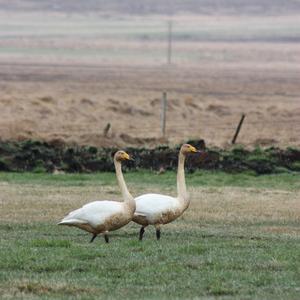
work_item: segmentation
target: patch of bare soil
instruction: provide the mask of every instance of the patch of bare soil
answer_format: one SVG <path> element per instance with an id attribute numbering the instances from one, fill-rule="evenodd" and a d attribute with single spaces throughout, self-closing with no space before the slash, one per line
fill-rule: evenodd
<path id="1" fill-rule="evenodd" d="M 85 66 L 23 65 L 3 64 L 1 68 L 0 81 L 1 94 L 0 99 L 0 135 L 2 139 L 40 139 L 49 141 L 59 139 L 67 143 L 89 144 L 99 146 L 152 146 L 163 142 L 178 143 L 189 138 L 204 138 L 208 145 L 227 146 L 230 141 L 242 113 L 246 113 L 246 119 L 237 142 L 250 146 L 257 145 L 267 146 L 274 145 L 283 147 L 290 146 L 300 146 L 300 125 L 299 121 L 300 111 L 299 100 L 300 88 L 297 78 L 299 74 L 295 69 L 284 70 L 279 66 L 274 66 L 272 71 L 262 69 L 258 72 L 256 67 L 246 67 L 226 65 L 212 67 L 205 65 L 198 67 L 173 67 L 125 66 L 105 66 L 93 67 Z M 162 139 L 161 126 L 161 100 L 162 91 L 168 91 L 166 139 Z M 108 132 L 104 130 L 108 123 L 112 124 Z"/>

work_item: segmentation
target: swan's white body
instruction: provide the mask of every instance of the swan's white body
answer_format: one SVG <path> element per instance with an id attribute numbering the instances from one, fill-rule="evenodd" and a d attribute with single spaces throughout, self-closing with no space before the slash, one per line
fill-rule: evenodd
<path id="1" fill-rule="evenodd" d="M 94 234 L 99 234 L 99 233 L 112 231 L 118 229 L 122 227 L 131 221 L 132 217 L 129 207 L 124 203 L 113 201 L 103 201 L 97 201 L 91 202 L 78 209 L 71 212 L 58 224 L 63 225 L 75 226 L 82 229 Z"/>
<path id="2" fill-rule="evenodd" d="M 165 195 L 157 194 L 145 194 L 135 198 L 136 204 L 136 209 L 133 220 L 139 224 L 145 226 L 149 225 L 166 224 L 174 220 L 181 214 L 183 209 L 181 201 L 177 198 Z"/>
<path id="3" fill-rule="evenodd" d="M 94 234 L 92 241 L 97 234 L 103 233 L 107 233 L 118 229 L 129 223 L 132 220 L 135 209 L 135 202 L 128 190 L 122 174 L 121 165 L 120 161 L 115 156 L 114 161 L 118 183 L 121 190 L 124 202 L 111 201 L 107 200 L 101 201 L 94 201 L 87 204 L 82 207 L 71 212 L 60 222 L 57 224 L 62 225 L 74 226 Z M 127 155 L 129 160 L 128 153 Z"/>
<path id="4" fill-rule="evenodd" d="M 165 195 L 157 194 L 145 194 L 135 198 L 136 206 L 136 210 L 134 214 L 133 221 L 143 226 L 142 227 L 140 233 L 140 240 L 142 239 L 144 231 L 144 227 L 150 225 L 154 225 L 157 230 L 157 238 L 160 239 L 160 225 L 166 224 L 171 222 L 178 218 L 188 207 L 190 203 L 190 199 L 188 194 L 186 190 L 184 167 L 185 157 L 187 153 L 192 152 L 198 152 L 193 146 L 186 144 L 181 147 L 179 154 L 178 162 L 177 183 L 178 197 L 173 197 Z"/>

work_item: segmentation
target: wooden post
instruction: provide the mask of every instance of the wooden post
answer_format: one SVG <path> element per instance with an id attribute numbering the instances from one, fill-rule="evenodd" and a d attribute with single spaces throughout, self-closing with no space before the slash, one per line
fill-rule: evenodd
<path id="1" fill-rule="evenodd" d="M 165 137 L 166 125 L 166 117 L 167 101 L 167 94 L 168 93 L 164 92 L 163 93 L 161 105 L 161 132 L 163 137 Z"/>
<path id="2" fill-rule="evenodd" d="M 173 23 L 172 25 L 172 20 L 169 20 L 168 25 L 168 43 L 167 58 L 167 62 L 169 66 L 171 64 L 172 52 L 172 27 Z"/>
<path id="3" fill-rule="evenodd" d="M 111 127 L 111 124 L 109 123 L 108 122 L 103 131 L 104 138 L 105 137 L 109 136 L 108 135 L 108 133 Z"/>
<path id="4" fill-rule="evenodd" d="M 242 116 L 236 129 L 234 136 L 232 140 L 232 144 L 235 144 L 237 138 L 241 128 L 244 120 L 245 118 L 245 114 L 242 114 Z"/>

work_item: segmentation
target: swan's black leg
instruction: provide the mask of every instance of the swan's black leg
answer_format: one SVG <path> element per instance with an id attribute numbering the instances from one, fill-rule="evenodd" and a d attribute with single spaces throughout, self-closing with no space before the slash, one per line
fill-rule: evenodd
<path id="1" fill-rule="evenodd" d="M 104 238 L 106 243 L 109 243 L 109 238 L 107 234 L 104 234 Z"/>
<path id="2" fill-rule="evenodd" d="M 161 235 L 160 228 L 156 228 L 156 236 L 157 240 L 159 240 Z"/>
<path id="3" fill-rule="evenodd" d="M 139 240 L 142 241 L 145 230 L 143 226 L 142 226 L 140 230 L 139 236 Z"/>
<path id="4" fill-rule="evenodd" d="M 97 236 L 97 234 L 94 234 L 91 240 L 90 241 L 91 244 Z"/>

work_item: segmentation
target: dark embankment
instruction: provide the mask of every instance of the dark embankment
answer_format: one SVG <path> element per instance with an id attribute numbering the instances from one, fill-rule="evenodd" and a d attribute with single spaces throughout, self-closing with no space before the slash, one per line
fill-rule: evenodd
<path id="1" fill-rule="evenodd" d="M 7 171 L 53 172 L 55 170 L 61 170 L 67 172 L 81 172 L 114 171 L 112 160 L 113 153 L 118 149 L 110 148 L 99 148 L 88 146 L 83 147 L 66 145 L 61 143 L 54 142 L 50 143 L 45 142 L 28 140 L 20 142 L 6 141 L 0 141 L 0 171 Z M 228 172 L 234 172 L 251 171 L 257 174 L 269 174 L 281 172 L 296 171 L 300 171 L 300 150 L 292 148 L 283 149 L 273 148 L 248 150 L 239 145 L 229 150 L 217 149 L 204 149 L 201 155 L 196 154 L 189 157 L 187 161 L 187 169 L 192 172 L 198 169 L 215 170 L 220 170 Z M 129 153 L 135 157 L 135 161 L 126 166 L 130 169 L 172 170 L 176 170 L 177 164 L 178 147 L 170 148 L 166 146 L 160 146 L 154 149 L 136 148 L 130 148 L 126 149 Z M 204 147 L 204 141 L 188 141 L 202 150 Z"/>

